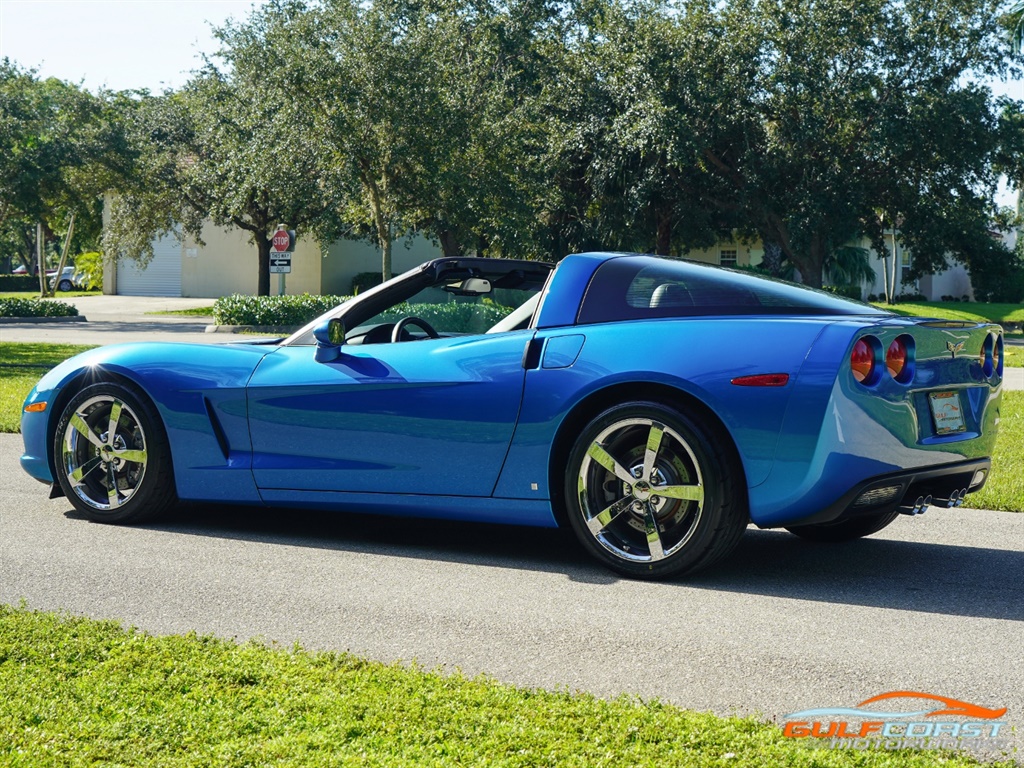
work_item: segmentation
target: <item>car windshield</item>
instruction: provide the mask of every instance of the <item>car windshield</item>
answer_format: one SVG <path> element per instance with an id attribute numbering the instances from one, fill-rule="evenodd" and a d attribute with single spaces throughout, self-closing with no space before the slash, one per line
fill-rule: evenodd
<path id="1" fill-rule="evenodd" d="M 551 269 L 549 264 L 480 259 L 460 259 L 438 264 L 432 269 L 414 270 L 333 310 L 285 341 L 286 345 L 306 345 L 314 343 L 312 328 L 329 318 L 337 317 L 344 321 L 346 327 L 345 344 L 369 344 L 390 342 L 396 324 L 403 320 L 400 340 L 415 340 L 437 335 L 445 337 L 510 331 L 528 327 L 539 301 L 541 291 Z"/>

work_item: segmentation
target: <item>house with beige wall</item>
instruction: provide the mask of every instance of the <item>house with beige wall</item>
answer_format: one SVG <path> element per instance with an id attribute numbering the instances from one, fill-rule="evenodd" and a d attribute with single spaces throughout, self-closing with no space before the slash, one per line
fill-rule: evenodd
<path id="1" fill-rule="evenodd" d="M 250 294 L 256 293 L 258 254 L 246 231 L 234 228 L 222 228 L 207 223 L 202 232 L 202 245 L 188 238 L 181 241 L 171 234 L 154 242 L 154 258 L 143 270 L 130 260 L 122 260 L 106 266 L 103 291 L 110 294 L 215 298 L 235 293 Z M 324 250 L 311 238 L 304 238 L 299 232 L 292 261 L 292 272 L 285 277 L 285 294 L 349 295 L 353 277 L 361 273 L 379 271 L 381 262 L 380 248 L 370 242 L 340 239 Z M 725 266 L 757 266 L 763 261 L 764 251 L 760 240 L 727 239 L 709 248 L 690 250 L 684 257 L 698 261 Z M 942 296 L 973 297 L 969 275 L 963 265 L 955 264 L 942 273 L 923 277 L 909 284 L 900 283 L 897 293 L 920 293 L 930 300 L 940 300 Z M 393 246 L 393 272 L 397 274 L 442 255 L 439 247 L 421 235 L 396 240 Z M 892 232 L 884 235 L 886 245 L 884 255 L 874 252 L 867 238 L 851 244 L 866 249 L 876 277 L 874 282 L 862 284 L 862 298 L 884 294 L 884 271 L 890 263 Z M 900 263 L 897 273 L 899 282 L 912 265 L 913 253 L 902 247 L 897 238 L 896 256 Z M 280 280 L 271 274 L 271 295 L 280 294 Z"/>
<path id="2" fill-rule="evenodd" d="M 222 228 L 208 223 L 201 232 L 202 245 L 188 237 L 180 241 L 174 234 L 165 236 L 153 242 L 154 257 L 143 269 L 131 260 L 123 259 L 105 266 L 103 290 L 106 294 L 215 298 L 235 293 L 256 294 L 258 274 L 258 253 L 247 232 L 236 228 Z M 299 231 L 296 240 L 291 273 L 285 275 L 285 294 L 349 295 L 352 281 L 358 273 L 379 271 L 381 267 L 380 248 L 364 241 L 338 240 L 323 251 L 312 238 L 304 238 Z M 396 240 L 392 252 L 393 270 L 396 275 L 441 254 L 440 249 L 422 236 Z M 280 294 L 280 278 L 271 274 L 270 295 Z"/>

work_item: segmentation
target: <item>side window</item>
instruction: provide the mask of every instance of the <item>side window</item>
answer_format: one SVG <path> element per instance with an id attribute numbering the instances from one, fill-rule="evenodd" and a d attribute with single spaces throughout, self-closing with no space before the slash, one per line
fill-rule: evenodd
<path id="1" fill-rule="evenodd" d="M 582 302 L 577 319 L 580 324 L 663 317 L 716 316 L 762 314 L 831 315 L 887 314 L 873 307 L 800 286 L 697 263 L 646 256 L 628 256 L 608 260 L 599 266 L 592 278 Z"/>

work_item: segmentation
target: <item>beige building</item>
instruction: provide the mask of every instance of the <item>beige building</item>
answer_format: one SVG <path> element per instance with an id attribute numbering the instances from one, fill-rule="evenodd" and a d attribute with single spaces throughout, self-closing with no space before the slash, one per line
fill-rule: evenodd
<path id="1" fill-rule="evenodd" d="M 257 289 L 258 257 L 256 247 L 249 241 L 249 233 L 239 229 L 225 229 L 207 223 L 202 232 L 203 246 L 187 237 L 183 242 L 170 235 L 154 241 L 154 258 L 141 270 L 136 263 L 126 259 L 105 266 L 103 291 L 108 294 L 215 298 L 235 293 L 255 294 Z M 359 273 L 381 271 L 380 249 L 364 241 L 338 240 L 323 253 L 317 243 L 299 232 L 292 260 L 292 272 L 285 275 L 285 294 L 302 294 L 347 295 L 351 293 L 352 280 Z M 440 249 L 424 237 L 402 238 L 393 244 L 393 273 L 398 274 L 441 254 Z M 279 275 L 271 274 L 270 295 L 281 293 Z"/>
<path id="2" fill-rule="evenodd" d="M 208 224 L 202 232 L 203 245 L 186 238 L 183 243 L 171 235 L 154 242 L 154 258 L 143 270 L 127 259 L 105 267 L 103 291 L 109 294 L 214 298 L 235 293 L 254 294 L 257 288 L 257 250 L 249 241 L 249 233 L 236 229 L 227 229 Z M 292 273 L 285 275 L 285 294 L 350 295 L 353 278 L 359 273 L 380 271 L 380 249 L 367 241 L 339 240 L 323 252 L 311 238 L 303 238 L 300 231 L 292 260 Z M 920 293 L 930 300 L 939 300 L 944 296 L 973 298 L 969 275 L 962 265 L 957 264 L 942 273 L 923 277 L 915 283 L 899 285 L 897 293 Z M 686 258 L 724 266 L 756 266 L 762 262 L 764 251 L 760 241 L 727 240 L 709 248 L 691 250 Z M 397 240 L 393 247 L 393 273 L 398 274 L 426 261 L 442 255 L 439 247 L 421 235 Z M 890 261 L 871 250 L 870 242 L 865 239 L 852 245 L 868 249 L 876 280 L 862 285 L 862 298 L 885 294 L 883 273 Z M 897 243 L 898 283 L 911 266 L 913 255 Z M 271 275 L 270 294 L 280 294 L 280 281 L 277 275 Z M 891 236 L 885 235 L 887 258 L 891 253 Z"/>

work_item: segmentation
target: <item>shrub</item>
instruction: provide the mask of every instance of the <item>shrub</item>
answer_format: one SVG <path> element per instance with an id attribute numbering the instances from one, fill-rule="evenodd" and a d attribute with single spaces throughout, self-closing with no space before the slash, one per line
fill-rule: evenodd
<path id="1" fill-rule="evenodd" d="M 403 317 L 412 316 L 419 317 L 437 329 L 452 333 L 483 333 L 511 312 L 512 308 L 490 303 L 476 304 L 472 303 L 451 302 L 440 304 L 412 304 L 404 303 L 381 315 L 380 319 L 385 322 L 395 322 Z"/>
<path id="2" fill-rule="evenodd" d="M 84 276 L 83 287 L 87 289 L 93 289 L 102 287 L 103 281 L 103 258 L 101 253 L 95 251 L 79 254 L 75 259 L 75 264 L 76 272 Z"/>
<path id="3" fill-rule="evenodd" d="M 863 292 L 860 285 L 849 285 L 823 286 L 823 290 L 841 296 L 859 301 L 863 299 Z"/>
<path id="4" fill-rule="evenodd" d="M 285 326 L 299 326 L 303 325 L 348 299 L 349 297 L 311 295 L 263 296 L 251 296 L 237 294 L 217 299 L 213 309 L 214 323 L 224 325 Z"/>
<path id="5" fill-rule="evenodd" d="M 59 301 L 39 299 L 0 299 L 0 317 L 66 317 L 77 316 L 79 312 L 75 306 Z"/>
<path id="6" fill-rule="evenodd" d="M 29 275 L 0 275 L 0 291 L 9 292 L 15 292 L 39 290 L 39 281 L 37 277 Z"/>
<path id="7" fill-rule="evenodd" d="M 384 281 L 381 272 L 363 272 L 356 275 L 353 279 L 351 285 L 351 289 L 352 295 L 356 295 L 365 290 L 380 284 Z"/>

